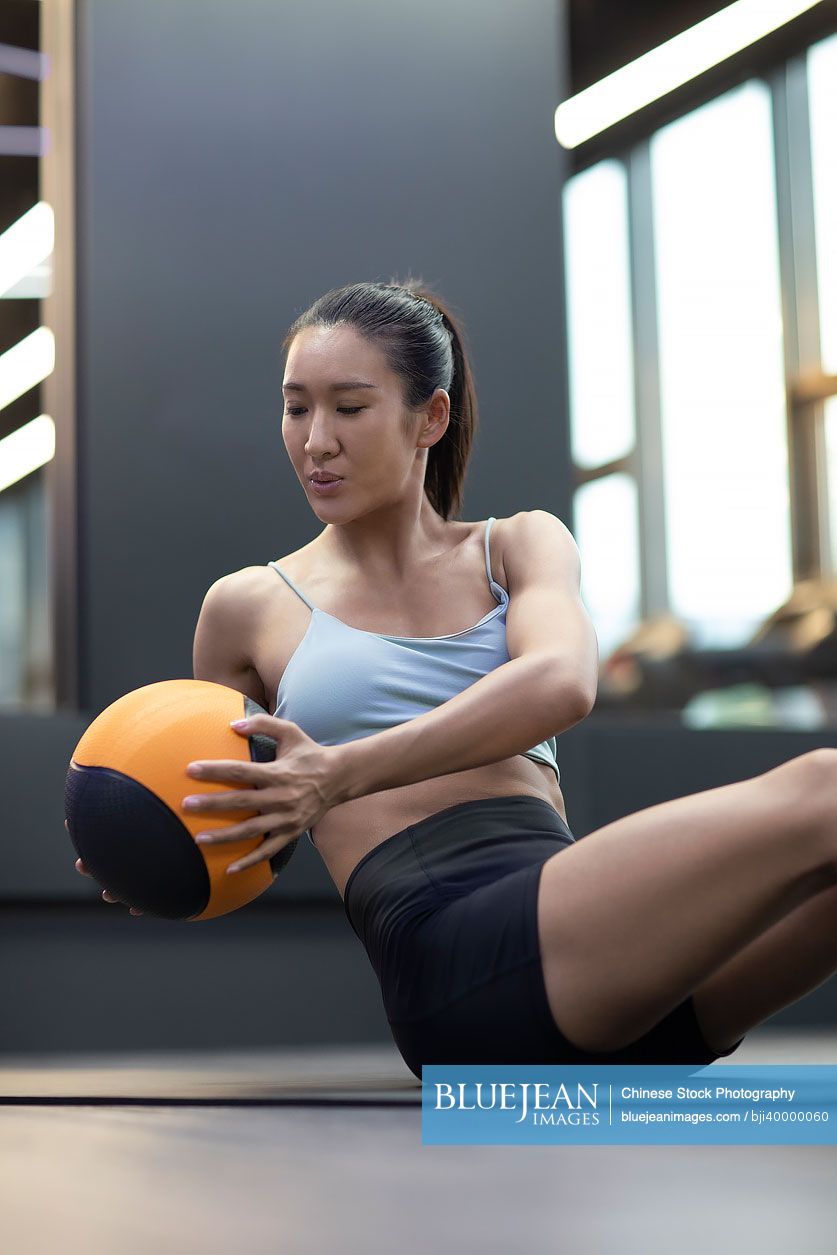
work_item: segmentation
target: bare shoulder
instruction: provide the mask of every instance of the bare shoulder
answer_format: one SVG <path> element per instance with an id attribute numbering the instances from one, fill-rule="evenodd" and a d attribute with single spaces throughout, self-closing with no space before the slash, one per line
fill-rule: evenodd
<path id="1" fill-rule="evenodd" d="M 530 568 L 536 568 L 546 559 L 551 569 L 556 560 L 573 570 L 580 565 L 579 551 L 572 533 L 562 520 L 549 511 L 539 508 L 520 511 L 508 518 L 496 519 L 491 535 L 497 534 L 499 554 L 506 589 L 510 591 L 512 584 L 523 579 Z"/>
<path id="2" fill-rule="evenodd" d="M 204 596 L 196 627 L 193 648 L 193 673 L 196 679 L 205 679 L 234 688 L 248 695 L 266 708 L 265 688 L 254 664 L 254 649 L 267 597 L 263 572 L 271 573 L 268 567 L 254 567 L 244 568 L 219 577 L 210 586 Z"/>
<path id="3" fill-rule="evenodd" d="M 284 584 L 271 567 L 267 563 L 243 567 L 220 577 L 207 590 L 204 605 L 221 628 L 235 635 L 251 658 L 267 616 L 275 616 L 276 608 L 275 593 Z M 286 558 L 276 558 L 277 563 L 285 568 Z M 288 559 L 293 559 L 296 555 L 288 555 Z"/>
<path id="4" fill-rule="evenodd" d="M 249 618 L 258 607 L 265 589 L 270 586 L 271 571 L 266 564 L 261 566 L 256 565 L 244 567 L 219 577 L 207 590 L 206 599 L 211 601 L 218 613 L 241 622 Z"/>
<path id="5" fill-rule="evenodd" d="M 545 509 L 536 508 L 529 510 L 522 510 L 507 518 L 496 520 L 495 529 L 502 527 L 502 537 L 520 541 L 528 537 L 559 541 L 564 546 L 575 546 L 575 541 L 569 529 L 558 516 Z"/>

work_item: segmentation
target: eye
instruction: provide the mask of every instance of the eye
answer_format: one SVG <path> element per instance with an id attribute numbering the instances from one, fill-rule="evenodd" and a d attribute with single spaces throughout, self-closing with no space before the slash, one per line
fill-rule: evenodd
<path id="1" fill-rule="evenodd" d="M 355 414 L 367 407 L 359 406 L 357 407 L 338 407 L 339 412 L 351 414 Z M 296 415 L 304 412 L 304 407 L 288 407 L 285 412 L 288 416 L 296 416 Z"/>

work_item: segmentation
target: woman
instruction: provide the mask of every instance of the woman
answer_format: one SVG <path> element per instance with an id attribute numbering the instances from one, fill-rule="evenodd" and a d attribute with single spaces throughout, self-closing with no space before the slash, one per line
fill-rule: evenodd
<path id="1" fill-rule="evenodd" d="M 477 523 L 455 521 L 477 419 L 473 382 L 461 331 L 441 301 L 415 280 L 405 284 L 357 283 L 329 292 L 296 320 L 285 339 L 283 441 L 322 530 L 313 542 L 279 560 L 223 576 L 207 592 L 195 632 L 194 677 L 234 687 L 276 714 L 251 718 L 241 734 L 266 733 L 279 742 L 275 763 L 212 762 L 189 767 L 196 779 L 227 782 L 229 791 L 198 795 L 195 810 L 217 817 L 257 809 L 257 816 L 205 835 L 212 842 L 268 834 L 238 868 L 272 857 L 307 829 L 344 900 L 345 911 L 375 967 L 394 1040 L 415 1076 L 423 1063 L 707 1063 L 733 1052 L 749 1029 L 820 984 L 837 968 L 834 805 L 837 753 L 821 748 L 752 779 L 649 807 L 575 840 L 568 825 L 555 752 L 557 734 L 583 719 L 594 703 L 598 665 L 596 637 L 580 597 L 578 552 L 570 532 L 554 515 L 538 509 Z M 331 488 L 314 486 L 314 475 L 337 477 Z"/>

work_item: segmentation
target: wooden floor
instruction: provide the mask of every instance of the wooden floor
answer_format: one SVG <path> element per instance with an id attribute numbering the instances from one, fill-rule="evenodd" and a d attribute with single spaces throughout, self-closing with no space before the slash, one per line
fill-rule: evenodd
<path id="1" fill-rule="evenodd" d="M 272 1255 L 288 1252 L 315 1255 L 426 1255 L 428 1251 L 587 1255 L 733 1252 L 832 1254 L 837 1216 L 837 1147 L 435 1147 L 421 1145 L 420 1085 L 389 1046 L 269 1053 L 4 1060 L 0 1064 L 0 1251 L 8 1255 Z M 764 1029 L 745 1040 L 734 1062 L 836 1063 L 837 1035 Z"/>

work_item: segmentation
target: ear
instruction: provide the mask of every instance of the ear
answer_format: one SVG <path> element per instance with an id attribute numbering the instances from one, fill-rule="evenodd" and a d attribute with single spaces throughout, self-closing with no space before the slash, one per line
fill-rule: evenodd
<path id="1" fill-rule="evenodd" d="M 419 447 L 430 447 L 443 437 L 449 424 L 450 416 L 450 396 L 443 388 L 437 388 L 423 411 L 425 417 L 418 443 Z"/>

